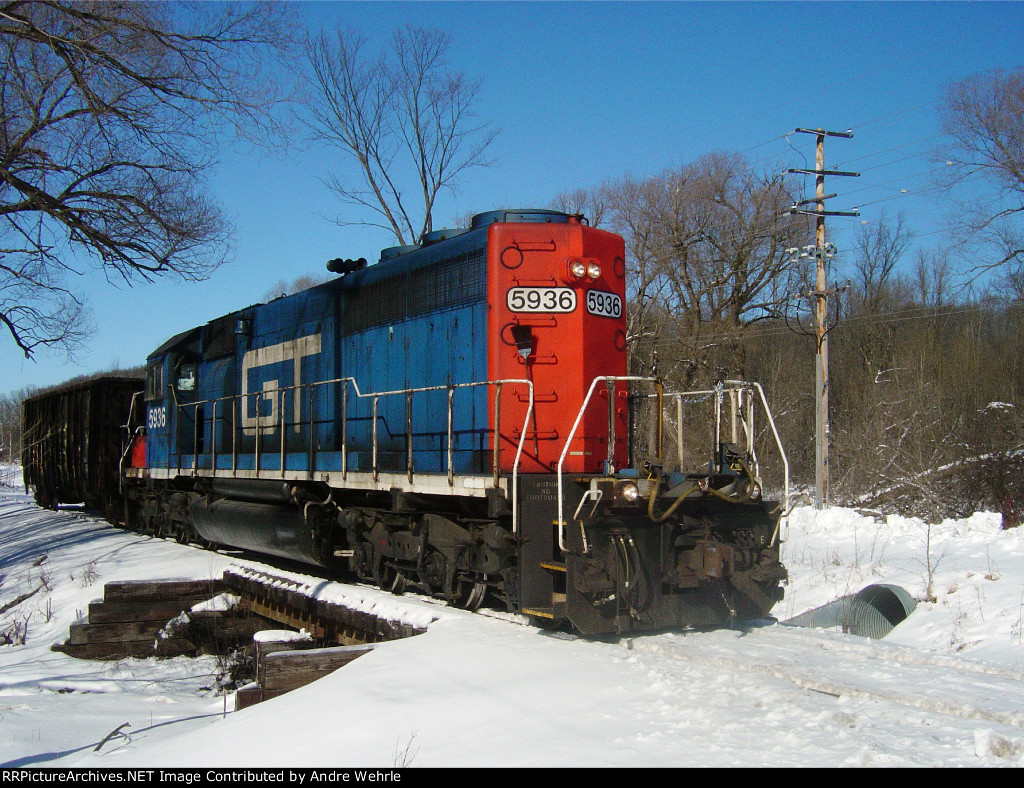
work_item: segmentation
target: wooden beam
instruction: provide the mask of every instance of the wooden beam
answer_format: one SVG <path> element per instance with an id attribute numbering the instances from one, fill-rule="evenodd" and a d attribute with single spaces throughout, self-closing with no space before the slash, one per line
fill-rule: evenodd
<path id="1" fill-rule="evenodd" d="M 373 646 L 339 646 L 327 648 L 302 650 L 279 651 L 265 655 L 261 685 L 265 692 L 290 691 L 310 683 L 338 669 L 373 650 Z"/>

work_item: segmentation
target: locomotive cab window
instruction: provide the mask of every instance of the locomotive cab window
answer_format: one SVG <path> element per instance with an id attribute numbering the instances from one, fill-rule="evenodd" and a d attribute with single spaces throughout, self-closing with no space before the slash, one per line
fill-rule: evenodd
<path id="1" fill-rule="evenodd" d="M 162 360 L 148 366 L 146 373 L 146 378 L 145 399 L 148 401 L 163 399 L 163 365 Z"/>
<path id="2" fill-rule="evenodd" d="M 179 368 L 177 374 L 176 387 L 179 392 L 191 392 L 195 390 L 196 386 L 196 365 L 191 363 L 184 363 Z"/>

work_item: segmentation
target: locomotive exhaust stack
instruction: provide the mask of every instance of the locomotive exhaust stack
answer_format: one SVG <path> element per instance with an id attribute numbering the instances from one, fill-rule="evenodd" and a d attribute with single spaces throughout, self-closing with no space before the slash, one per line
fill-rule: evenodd
<path id="1" fill-rule="evenodd" d="M 340 277 L 308 290 L 236 311 L 169 339 L 148 357 L 145 383 L 120 417 L 135 440 L 108 453 L 109 471 L 96 495 L 119 522 L 148 533 L 272 554 L 351 574 L 395 593 L 414 588 L 470 610 L 488 602 L 551 625 L 568 624 L 584 634 L 635 632 L 669 627 L 718 625 L 767 615 L 780 596 L 785 571 L 778 559 L 783 505 L 764 499 L 754 420 L 755 410 L 771 417 L 758 385 L 727 380 L 706 391 L 672 392 L 661 379 L 627 375 L 626 266 L 623 239 L 556 210 L 509 210 L 478 215 L 470 228 L 431 232 L 417 245 L 383 250 L 378 264 L 339 258 L 327 264 Z M 62 492 L 46 480 L 62 478 L 54 453 L 26 458 L 26 477 L 42 503 L 58 503 Z M 25 414 L 61 414 L 60 402 Z"/>

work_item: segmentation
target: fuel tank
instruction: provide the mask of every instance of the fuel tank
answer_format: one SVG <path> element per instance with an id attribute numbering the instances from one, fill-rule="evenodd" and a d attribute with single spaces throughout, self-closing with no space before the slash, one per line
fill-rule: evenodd
<path id="1" fill-rule="evenodd" d="M 198 500 L 191 505 L 190 510 L 195 529 L 201 537 L 215 543 L 304 562 L 320 566 L 324 566 L 314 541 L 312 530 L 305 521 L 300 508 L 262 503 L 221 499 L 208 504 L 205 500 Z"/>

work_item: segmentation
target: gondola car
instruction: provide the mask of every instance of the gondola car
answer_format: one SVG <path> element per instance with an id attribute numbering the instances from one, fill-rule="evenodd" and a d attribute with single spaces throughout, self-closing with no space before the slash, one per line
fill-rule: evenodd
<path id="1" fill-rule="evenodd" d="M 25 484 L 33 488 L 36 502 L 45 508 L 55 508 L 61 504 L 82 504 L 101 511 L 110 519 L 116 518 L 121 507 L 121 464 L 125 419 L 134 396 L 143 390 L 143 379 L 126 376 L 105 375 L 56 387 L 28 397 L 22 404 L 23 475 Z"/>
<path id="2" fill-rule="evenodd" d="M 181 539 L 241 548 L 344 571 L 397 593 L 413 587 L 473 610 L 486 599 L 550 625 L 567 622 L 583 634 L 618 633 L 764 617 L 780 597 L 785 571 L 779 560 L 780 505 L 764 501 L 753 439 L 754 385 L 726 382 L 705 393 L 666 393 L 660 380 L 627 375 L 626 270 L 623 238 L 556 211 L 522 210 L 478 214 L 469 228 L 428 233 L 418 245 L 385 249 L 376 265 L 340 257 L 327 265 L 338 277 L 317 287 L 228 314 L 169 339 L 147 358 L 145 390 L 134 402 L 132 418 L 145 420 L 123 455 L 124 521 L 132 527 Z M 711 455 L 695 470 L 683 470 L 681 406 L 703 398 L 715 413 Z M 679 467 L 670 470 L 662 447 L 674 423 Z M 643 430 L 648 456 L 636 456 L 630 439 Z"/>

